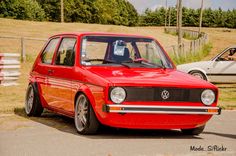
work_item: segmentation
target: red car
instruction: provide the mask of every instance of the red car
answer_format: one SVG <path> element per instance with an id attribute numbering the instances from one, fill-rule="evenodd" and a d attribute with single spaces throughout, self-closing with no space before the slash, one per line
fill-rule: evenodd
<path id="1" fill-rule="evenodd" d="M 215 114 L 220 114 L 221 109 L 217 107 L 218 89 L 212 84 L 176 70 L 175 66 L 167 54 L 158 42 L 154 38 L 142 36 L 121 34 L 99 33 L 65 33 L 52 36 L 39 54 L 30 73 L 29 80 L 29 84 L 26 95 L 25 110 L 28 116 L 40 116 L 44 108 L 74 118 L 76 130 L 81 134 L 91 134 L 96 133 L 100 124 L 121 128 L 144 129 L 181 129 L 183 133 L 187 134 L 196 135 L 200 134 L 203 130 L 207 121 Z"/>

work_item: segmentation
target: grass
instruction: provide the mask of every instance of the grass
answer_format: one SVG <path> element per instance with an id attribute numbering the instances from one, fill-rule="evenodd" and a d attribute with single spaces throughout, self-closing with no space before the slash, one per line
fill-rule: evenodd
<path id="1" fill-rule="evenodd" d="M 170 56 L 176 65 L 187 63 L 200 61 L 208 55 L 212 48 L 212 43 L 207 43 L 209 44 L 204 45 L 202 49 L 203 50 L 197 51 L 199 52 L 193 53 L 189 52 L 186 57 L 182 56 L 178 58 L 173 56 L 174 55 L 170 55 Z"/>
<path id="2" fill-rule="evenodd" d="M 168 46 L 170 43 L 177 44 L 176 36 L 170 36 L 164 33 L 163 32 L 163 28 L 159 27 L 131 27 L 108 25 L 93 24 L 73 23 L 66 23 L 44 22 L 40 22 L 26 21 L 7 19 L 0 18 L 0 36 L 20 36 L 38 38 L 45 38 L 45 39 L 54 34 L 65 32 L 73 32 L 90 31 L 124 33 L 133 34 L 137 34 L 154 37 L 164 46 Z M 14 112 L 14 110 L 21 109 L 24 107 L 25 94 L 28 82 L 28 75 L 35 59 L 37 55 L 45 43 L 44 41 L 40 41 L 26 40 L 25 46 L 26 50 L 26 62 L 21 64 L 21 75 L 19 79 L 19 85 L 15 86 L 4 87 L 0 86 L 0 113 L 5 113 Z M 21 48 L 20 40 L 14 39 L 6 39 L 0 38 L 0 52 L 15 52 L 19 53 Z"/>
<path id="3" fill-rule="evenodd" d="M 224 109 L 236 109 L 236 84 L 215 84 L 219 89 L 219 106 L 223 108 Z"/>
<path id="4" fill-rule="evenodd" d="M 19 85 L 14 86 L 10 86 L 6 87 L 0 86 L 0 112 L 3 113 L 13 112 L 14 109 L 19 109 L 25 106 L 24 105 L 25 94 L 28 82 L 28 74 L 32 66 L 32 62 L 21 63 L 21 75 L 18 81 Z"/>
<path id="5" fill-rule="evenodd" d="M 165 33 L 175 36 L 179 35 L 178 34 L 178 32 L 172 31 L 165 31 Z"/>
<path id="6" fill-rule="evenodd" d="M 187 40 L 195 40 L 199 38 L 197 37 L 191 36 L 190 34 L 185 32 L 184 34 L 183 32 L 183 38 Z M 171 34 L 169 35 L 177 36 L 178 34 L 178 32 L 172 31 L 165 31 L 166 34 Z"/>
<path id="7" fill-rule="evenodd" d="M 199 38 L 197 37 L 192 36 L 188 33 L 183 33 L 183 38 L 189 40 L 195 40 Z"/>
<path id="8" fill-rule="evenodd" d="M 231 46 L 236 44 L 235 42 L 236 40 L 236 29 L 217 28 L 202 28 L 202 31 L 208 34 L 209 39 L 212 44 L 212 48 L 210 52 L 203 60 L 208 60 L 212 58 L 223 50 L 227 47 Z M 185 29 L 191 29 L 196 31 L 199 29 L 197 28 L 188 27 Z M 229 30 L 231 31 L 228 31 Z"/>
<path id="9" fill-rule="evenodd" d="M 71 23 L 65 23 L 41 22 L 24 21 L 18 20 L 4 19 L 0 18 L 0 36 L 20 36 L 40 38 L 47 38 L 52 35 L 58 33 L 64 32 L 85 31 L 94 31 L 113 32 L 122 33 L 137 34 L 151 36 L 157 39 L 164 47 L 168 47 L 170 45 L 177 44 L 177 37 L 164 33 L 164 27 L 130 27 L 93 24 Z M 25 94 L 28 82 L 28 75 L 32 66 L 34 60 L 44 44 L 44 42 L 40 41 L 34 41 L 26 40 L 26 62 L 21 64 L 21 75 L 18 81 L 20 85 L 6 87 L 0 86 L 0 113 L 12 113 L 17 110 L 21 110 L 24 106 L 24 102 Z M 226 32 L 221 29 L 203 28 L 203 32 L 209 33 L 211 44 L 207 45 L 202 52 L 198 54 L 193 56 L 189 55 L 186 59 L 182 57 L 180 61 L 173 59 L 177 64 L 182 63 L 193 61 L 197 61 L 203 59 L 207 59 L 221 50 L 226 46 L 235 43 L 236 37 L 236 30 L 232 29 L 231 32 Z M 219 86 L 220 93 L 219 104 L 226 109 L 236 109 L 236 90 L 235 92 L 236 84 L 233 89 L 230 84 L 225 87 Z M 0 52 L 20 52 L 20 41 L 15 39 L 0 39 Z M 187 40 L 184 42 L 188 42 Z M 210 52 L 208 56 L 209 50 Z"/>
<path id="10" fill-rule="evenodd" d="M 84 32 L 88 31 L 97 32 L 112 32 L 119 33 L 138 34 L 142 35 L 149 36 L 156 38 L 164 47 L 169 45 L 170 43 L 175 44 L 177 43 L 176 37 L 167 35 L 163 33 L 163 28 L 159 27 L 131 27 L 108 25 L 93 24 L 73 23 L 66 23 L 44 22 L 39 22 L 16 20 L 0 18 L 0 36 L 11 36 L 40 38 L 44 38 L 46 39 L 52 35 L 59 33 L 68 32 Z M 24 107 L 24 102 L 26 89 L 28 84 L 28 75 L 35 59 L 37 55 L 45 43 L 45 41 L 40 41 L 26 40 L 25 46 L 26 50 L 26 63 L 21 63 L 21 75 L 18 81 L 19 85 L 15 86 L 4 87 L 0 86 L 0 112 L 8 113 L 9 112 L 13 112 L 15 109 Z M 21 45 L 20 40 L 16 39 L 4 39 L 0 38 L 0 53 L 7 52 L 13 52 L 20 53 Z"/>

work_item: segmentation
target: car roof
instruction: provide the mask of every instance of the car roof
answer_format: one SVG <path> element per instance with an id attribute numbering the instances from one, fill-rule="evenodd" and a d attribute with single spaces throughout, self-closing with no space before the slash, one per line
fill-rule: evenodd
<path id="1" fill-rule="evenodd" d="M 233 46 L 229 46 L 228 49 L 231 48 L 236 48 L 236 45 L 231 45 Z"/>
<path id="2" fill-rule="evenodd" d="M 51 36 L 50 38 L 54 38 L 54 37 L 70 35 L 73 36 L 79 36 L 94 35 L 109 36 L 117 36 L 128 37 L 132 37 L 145 38 L 149 38 L 154 39 L 154 38 L 149 36 L 145 36 L 133 34 L 129 34 L 117 33 L 101 32 L 65 32 L 67 33 L 62 33 Z"/>

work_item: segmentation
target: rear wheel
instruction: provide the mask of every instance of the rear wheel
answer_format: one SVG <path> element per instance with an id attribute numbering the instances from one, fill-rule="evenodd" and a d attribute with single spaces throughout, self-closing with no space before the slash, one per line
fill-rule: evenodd
<path id="1" fill-rule="evenodd" d="M 75 117 L 74 115 L 75 126 L 78 132 L 78 133 L 83 134 L 94 134 L 97 132 L 99 125 L 99 123 L 97 119 L 93 109 L 88 99 L 84 94 L 80 94 L 77 99 L 76 101 L 75 110 Z"/>
<path id="2" fill-rule="evenodd" d="M 29 84 L 26 94 L 25 105 L 25 111 L 28 116 L 40 116 L 42 114 L 43 110 L 43 108 L 39 99 L 39 97 L 37 93 L 36 88 L 31 84 Z"/>
<path id="3" fill-rule="evenodd" d="M 198 71 L 193 71 L 189 72 L 189 74 L 197 78 L 202 79 L 207 81 L 207 78 L 206 77 L 202 72 Z"/>
<path id="4" fill-rule="evenodd" d="M 181 129 L 182 133 L 188 135 L 198 135 L 203 132 L 203 131 L 205 127 L 205 125 L 195 128 L 189 129 Z"/>

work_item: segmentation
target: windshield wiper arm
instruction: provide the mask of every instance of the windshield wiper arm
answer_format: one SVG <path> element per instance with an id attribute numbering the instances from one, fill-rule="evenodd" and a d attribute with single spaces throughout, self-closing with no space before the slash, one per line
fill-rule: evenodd
<path id="1" fill-rule="evenodd" d="M 123 61 L 125 62 L 121 62 L 120 64 L 126 67 L 131 68 L 128 63 L 132 63 L 130 62 Z"/>
<path id="2" fill-rule="evenodd" d="M 109 63 L 116 63 L 114 61 L 110 60 L 100 59 L 96 58 L 94 59 L 90 59 L 82 60 L 86 62 L 99 61 L 103 61 Z"/>
<path id="3" fill-rule="evenodd" d="M 160 60 L 162 67 L 165 71 L 166 67 L 163 62 L 164 61 Z"/>
<path id="4" fill-rule="evenodd" d="M 163 64 L 162 60 L 160 60 L 161 64 L 161 65 L 149 62 L 143 61 L 140 62 L 140 63 L 148 66 L 157 67 L 161 68 L 166 69 L 165 65 Z"/>

